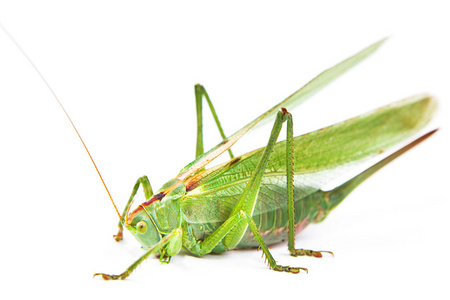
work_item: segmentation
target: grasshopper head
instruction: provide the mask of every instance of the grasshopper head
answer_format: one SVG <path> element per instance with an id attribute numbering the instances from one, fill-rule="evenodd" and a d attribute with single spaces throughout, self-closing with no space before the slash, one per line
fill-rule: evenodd
<path id="1" fill-rule="evenodd" d="M 148 215 L 144 209 L 140 211 L 132 214 L 126 222 L 125 226 L 139 242 L 143 247 L 147 248 L 152 246 L 158 243 L 161 239 L 161 234 L 158 229 L 153 219 L 149 213 Z"/>
<path id="2" fill-rule="evenodd" d="M 127 215 L 126 220 L 124 225 L 145 248 L 151 247 L 161 241 L 164 235 L 180 226 L 180 219 L 178 199 L 185 195 L 186 191 L 186 187 L 182 182 L 177 179 L 173 179 L 166 183 L 160 191 L 145 202 L 138 206 L 134 211 Z"/>

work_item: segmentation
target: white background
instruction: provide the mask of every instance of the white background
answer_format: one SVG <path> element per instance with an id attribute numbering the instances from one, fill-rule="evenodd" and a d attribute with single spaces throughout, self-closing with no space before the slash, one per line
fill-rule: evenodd
<path id="1" fill-rule="evenodd" d="M 316 1 L 312 4 L 284 1 L 228 1 L 220 5 L 202 1 L 167 1 L 162 4 L 150 4 L 146 1 L 14 1 L 0 1 L 0 20 L 35 63 L 63 103 L 88 146 L 120 210 L 125 204 L 137 177 L 147 174 L 155 190 L 194 158 L 196 125 L 193 84 L 203 83 L 212 99 L 226 132 L 230 134 L 296 90 L 320 72 L 385 36 L 391 37 L 377 53 L 293 112 L 296 134 L 317 129 L 417 93 L 429 92 L 440 100 L 440 112 L 433 126 L 442 128 L 437 134 L 378 173 L 359 188 L 321 224 L 311 226 L 297 237 L 297 246 L 309 249 L 334 251 L 335 258 L 291 258 L 285 245 L 272 247 L 273 255 L 282 264 L 309 268 L 309 274 L 292 275 L 269 271 L 256 251 L 233 251 L 222 255 L 199 258 L 180 253 L 168 266 L 150 258 L 127 281 L 107 282 L 91 276 L 96 272 L 120 273 L 144 252 L 126 231 L 123 243 L 117 244 L 111 237 L 116 231 L 117 216 L 82 146 L 62 111 L 34 70 L 4 33 L 0 31 L 0 222 L 2 231 L 0 253 L 0 293 L 4 299 L 44 296 L 48 299 L 113 299 L 214 297 L 272 299 L 290 296 L 294 299 L 338 299 L 342 297 L 360 299 L 422 297 L 448 300 L 450 201 L 448 193 L 449 147 L 449 20 L 444 1 Z M 244 153 L 266 143 L 270 128 L 266 126 L 236 145 L 235 153 Z M 221 141 L 209 112 L 205 110 L 206 149 Z"/>

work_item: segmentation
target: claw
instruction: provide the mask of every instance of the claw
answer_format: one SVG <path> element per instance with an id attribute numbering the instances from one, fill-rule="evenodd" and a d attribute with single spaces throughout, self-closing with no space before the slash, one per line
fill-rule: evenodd
<path id="1" fill-rule="evenodd" d="M 273 270 L 281 272 L 286 272 L 294 274 L 299 274 L 301 271 L 302 270 L 308 273 L 308 269 L 306 268 L 294 267 L 286 266 L 276 265 L 273 269 Z"/>
<path id="2" fill-rule="evenodd" d="M 316 252 L 323 253 L 327 253 L 331 255 L 333 257 L 334 257 L 334 253 L 330 251 L 318 251 Z"/>
<path id="3" fill-rule="evenodd" d="M 105 280 L 114 280 L 123 279 L 121 275 L 112 275 L 101 273 L 96 273 L 92 276 L 94 277 L 100 275 Z"/>
<path id="4" fill-rule="evenodd" d="M 123 238 L 123 233 L 124 232 L 120 231 L 116 234 L 118 235 L 113 235 L 113 236 L 116 241 L 117 242 L 121 241 Z"/>
<path id="5" fill-rule="evenodd" d="M 330 251 L 317 251 L 302 249 L 295 249 L 294 251 L 290 253 L 292 257 L 293 255 L 294 257 L 299 256 L 310 256 L 314 257 L 319 258 L 323 257 L 322 253 L 327 253 L 334 257 L 334 253 Z"/>

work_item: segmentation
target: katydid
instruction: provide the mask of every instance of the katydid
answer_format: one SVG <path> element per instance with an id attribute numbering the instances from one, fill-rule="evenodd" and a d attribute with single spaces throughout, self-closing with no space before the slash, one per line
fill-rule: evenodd
<path id="1" fill-rule="evenodd" d="M 435 132 L 429 132 L 346 182 L 329 191 L 322 191 L 321 187 L 345 172 L 418 132 L 431 120 L 437 103 L 428 95 L 415 96 L 329 127 L 293 138 L 293 118 L 286 108 L 297 105 L 374 52 L 384 41 L 372 45 L 346 60 L 320 74 L 302 88 L 226 139 L 206 90 L 200 85 L 195 86 L 198 125 L 196 159 L 181 170 L 179 174 L 154 193 L 147 177 L 143 176 L 137 180 L 119 223 L 119 231 L 115 238 L 118 242 L 122 239 L 123 226 L 129 230 L 147 252 L 120 275 L 99 274 L 105 279 L 126 279 L 137 266 L 151 255 L 156 254 L 161 262 L 167 262 L 183 248 L 194 255 L 201 256 L 211 253 L 221 253 L 228 250 L 251 247 L 260 247 L 271 270 L 294 273 L 307 272 L 306 268 L 277 265 L 267 246 L 287 240 L 289 253 L 294 256 L 302 255 L 320 257 L 325 252 L 294 248 L 294 236 L 309 224 L 322 221 L 353 189 L 379 169 Z M 230 151 L 231 160 L 210 169 L 203 169 L 206 165 L 227 150 L 251 128 L 275 115 L 275 121 L 266 147 L 234 158 Z M 207 101 L 224 141 L 205 153 L 203 152 L 202 119 L 202 98 Z M 130 209 L 141 184 L 147 200 L 130 213 Z M 287 140 L 276 143 L 283 123 L 287 124 Z"/>
<path id="2" fill-rule="evenodd" d="M 294 236 L 311 223 L 320 222 L 357 186 L 381 168 L 433 134 L 436 130 L 423 135 L 332 190 L 322 190 L 326 184 L 417 133 L 430 122 L 437 103 L 428 95 L 414 96 L 331 126 L 296 137 L 293 133 L 293 118 L 288 110 L 306 100 L 325 86 L 376 51 L 384 41 L 382 40 L 366 48 L 349 58 L 320 74 L 296 92 L 227 138 L 204 86 L 195 85 L 195 96 L 197 111 L 197 135 L 196 158 L 154 193 L 147 176 L 139 177 L 122 214 L 120 214 L 102 179 L 104 185 L 120 219 L 118 233 L 114 236 L 117 242 L 123 239 L 123 226 L 137 239 L 146 253 L 119 275 L 96 273 L 106 280 L 126 279 L 145 259 L 152 255 L 158 256 L 161 262 L 167 263 L 183 249 L 197 256 L 243 248 L 260 247 L 271 270 L 293 273 L 308 272 L 306 268 L 278 265 L 267 246 L 288 240 L 288 252 L 293 256 L 306 256 L 321 257 L 330 251 L 318 251 L 295 248 Z M 274 121 L 273 128 L 266 146 L 234 158 L 230 148 L 251 129 L 266 121 Z M 203 148 L 202 107 L 203 98 L 207 101 L 223 141 L 206 153 Z M 229 161 L 208 169 L 204 167 L 228 149 L 231 158 Z M 130 213 L 130 209 L 141 184 L 146 200 Z M 286 141 L 277 142 L 278 136 L 285 122 L 287 130 Z"/>

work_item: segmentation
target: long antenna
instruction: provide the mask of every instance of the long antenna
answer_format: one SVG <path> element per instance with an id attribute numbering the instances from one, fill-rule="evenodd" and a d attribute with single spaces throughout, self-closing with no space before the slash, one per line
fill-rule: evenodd
<path id="1" fill-rule="evenodd" d="M 26 53 L 21 47 L 18 43 L 6 29 L 0 21 L 0 27 L 20 51 L 30 64 L 45 84 L 64 112 L 71 124 L 79 138 L 89 157 L 94 166 L 109 197 L 120 219 L 122 218 L 118 210 L 108 189 L 89 151 L 78 131 L 67 112 L 60 101 L 47 81 Z"/>

